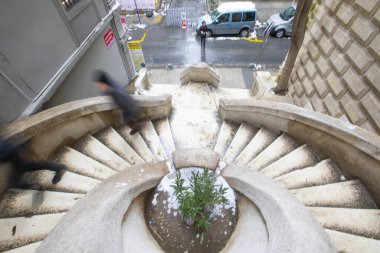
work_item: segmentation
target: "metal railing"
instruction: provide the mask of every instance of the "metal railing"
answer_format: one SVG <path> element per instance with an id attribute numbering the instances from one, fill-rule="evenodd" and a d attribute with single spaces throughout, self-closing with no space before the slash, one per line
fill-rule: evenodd
<path id="1" fill-rule="evenodd" d="M 197 20 L 199 17 L 198 10 L 194 7 L 180 7 L 174 8 L 176 7 L 172 8 L 168 8 L 166 11 L 166 21 L 168 26 L 173 26 L 178 27 L 182 26 L 182 22 L 185 18 L 187 27 L 188 28 L 192 29 L 196 28 L 197 24 Z"/>

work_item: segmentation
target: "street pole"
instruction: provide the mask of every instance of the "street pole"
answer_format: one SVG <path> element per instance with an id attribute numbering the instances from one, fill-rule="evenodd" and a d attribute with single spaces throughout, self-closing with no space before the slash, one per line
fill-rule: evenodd
<path id="1" fill-rule="evenodd" d="M 255 66 L 255 69 L 258 69 L 258 65 L 260 61 L 261 57 L 267 42 L 269 34 L 272 28 L 273 24 L 273 21 L 271 24 L 267 25 L 267 27 L 265 29 L 263 35 L 264 33 L 264 40 L 263 45 L 261 49 L 261 51 Z"/>
<path id="2" fill-rule="evenodd" d="M 141 25 L 141 21 L 138 9 L 137 5 L 136 0 L 134 0 L 135 6 L 137 13 L 139 21 L 140 26 Z"/>

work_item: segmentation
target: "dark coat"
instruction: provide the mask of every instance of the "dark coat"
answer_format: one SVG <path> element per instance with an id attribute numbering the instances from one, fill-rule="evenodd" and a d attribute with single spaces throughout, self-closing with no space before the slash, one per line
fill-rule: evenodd
<path id="1" fill-rule="evenodd" d="M 123 118 L 126 123 L 134 120 L 139 112 L 139 107 L 137 103 L 127 92 L 123 87 L 111 78 L 108 74 L 103 71 L 97 70 L 94 75 L 94 81 L 98 82 L 102 82 L 108 84 L 111 88 L 106 94 L 111 96 L 114 101 L 123 112 Z"/>
<path id="2" fill-rule="evenodd" d="M 206 33 L 208 29 L 207 25 L 203 26 L 202 24 L 199 29 L 199 31 L 200 33 L 199 33 L 201 37 L 206 37 Z M 203 31 L 204 33 L 203 35 L 202 33 Z"/>

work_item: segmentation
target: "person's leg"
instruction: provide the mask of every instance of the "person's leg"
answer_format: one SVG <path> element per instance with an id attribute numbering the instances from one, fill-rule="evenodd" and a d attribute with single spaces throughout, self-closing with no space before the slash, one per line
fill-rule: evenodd
<path id="1" fill-rule="evenodd" d="M 64 174 L 66 167 L 64 165 L 52 162 L 44 161 L 28 161 L 25 159 L 17 155 L 13 157 L 11 161 L 14 165 L 16 169 L 19 172 L 16 174 L 21 174 L 25 172 L 31 171 L 42 170 L 47 170 L 54 171 L 56 172 L 54 178 L 53 176 L 52 183 L 54 184 L 58 183 L 61 179 L 63 174 Z M 21 178 L 21 176 L 18 177 Z"/>

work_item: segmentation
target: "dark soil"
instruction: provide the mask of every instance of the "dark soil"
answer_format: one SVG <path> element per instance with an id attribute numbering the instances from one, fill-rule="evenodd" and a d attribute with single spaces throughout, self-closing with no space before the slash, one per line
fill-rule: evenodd
<path id="1" fill-rule="evenodd" d="M 185 253 L 215 253 L 220 251 L 223 249 L 234 230 L 238 219 L 238 212 L 237 207 L 234 214 L 230 209 L 223 211 L 223 218 L 218 216 L 217 218 L 212 220 L 212 224 L 207 231 L 200 232 L 195 229 L 195 225 L 189 225 L 183 220 L 178 210 L 169 210 L 167 206 L 167 199 L 168 197 L 166 192 L 159 192 L 154 190 L 149 194 L 147 194 L 145 209 L 145 217 L 147 225 L 153 236 L 164 251 L 168 253 Z M 156 206 L 152 204 L 153 196 L 158 193 Z"/>

